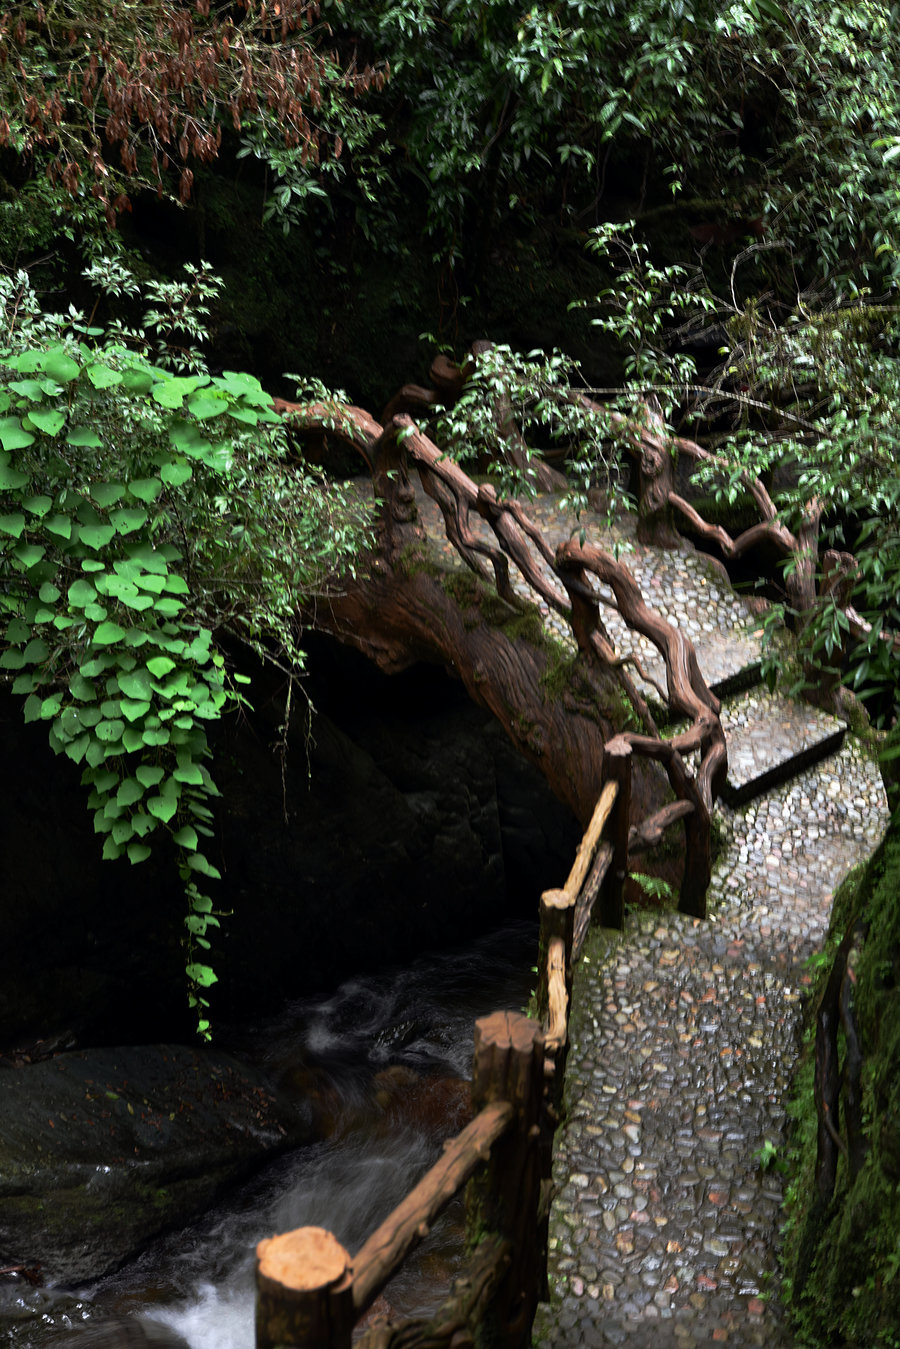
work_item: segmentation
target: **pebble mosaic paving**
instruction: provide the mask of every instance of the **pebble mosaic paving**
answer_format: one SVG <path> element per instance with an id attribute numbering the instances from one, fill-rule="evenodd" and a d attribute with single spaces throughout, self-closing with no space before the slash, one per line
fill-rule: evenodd
<path id="1" fill-rule="evenodd" d="M 741 697 L 724 703 L 721 718 L 728 749 L 728 772 L 724 795 L 731 805 L 740 804 L 838 749 L 845 735 L 845 724 L 822 711 L 803 703 L 752 689 Z"/>
<path id="2" fill-rule="evenodd" d="M 575 1018 L 567 1081 L 569 1118 L 557 1141 L 553 1175 L 558 1189 L 551 1218 L 551 1306 L 540 1310 L 534 1342 L 563 1349 L 579 1346 L 761 1346 L 778 1349 L 791 1343 L 778 1303 L 777 1250 L 782 1192 L 779 1172 L 761 1169 L 757 1154 L 766 1142 L 783 1145 L 784 1103 L 796 1052 L 806 959 L 823 945 L 834 887 L 849 868 L 873 851 L 888 819 L 880 774 L 854 741 L 848 740 L 836 755 L 741 808 L 720 808 L 730 840 L 717 862 L 706 923 L 678 914 L 629 914 L 626 930 L 578 968 L 574 996 Z"/>

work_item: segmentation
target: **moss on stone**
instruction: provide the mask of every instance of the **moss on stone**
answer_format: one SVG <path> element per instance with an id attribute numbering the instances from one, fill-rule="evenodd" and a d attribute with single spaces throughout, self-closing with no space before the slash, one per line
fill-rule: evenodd
<path id="1" fill-rule="evenodd" d="M 444 588 L 448 595 L 461 607 L 478 605 L 482 591 L 479 580 L 473 573 L 466 569 L 449 571 L 446 575 L 443 582 Z"/>
<path id="2" fill-rule="evenodd" d="M 561 695 L 571 686 L 573 678 L 578 678 L 579 660 L 577 654 L 567 649 L 559 642 L 552 641 L 548 644 L 550 651 L 548 662 L 540 677 L 540 685 L 545 701 L 550 702 Z"/>
<path id="3" fill-rule="evenodd" d="M 851 1181 L 845 1157 L 839 1160 L 835 1193 L 827 1204 L 816 1195 L 814 1179 L 817 1123 L 813 1094 L 814 1036 L 811 1023 L 790 1109 L 794 1124 L 784 1264 L 789 1303 L 802 1343 L 825 1346 L 897 1346 L 900 1323 L 900 888 L 900 816 L 896 814 L 882 845 L 866 866 L 855 869 L 836 893 L 829 944 L 833 951 L 846 928 L 861 921 L 866 933 L 855 966 L 855 1005 L 864 1060 L 862 1115 L 868 1155 L 858 1175 Z M 818 960 L 817 996 L 823 988 L 830 961 Z"/>
<path id="4" fill-rule="evenodd" d="M 509 604 L 472 572 L 467 569 L 444 573 L 444 589 L 462 610 L 474 611 L 469 618 L 464 616 L 464 622 L 467 627 L 483 622 L 489 626 L 500 629 L 511 642 L 522 640 L 539 649 L 548 648 L 552 640 L 547 635 L 541 613 L 536 605 L 523 601 L 521 608 L 515 608 Z"/>

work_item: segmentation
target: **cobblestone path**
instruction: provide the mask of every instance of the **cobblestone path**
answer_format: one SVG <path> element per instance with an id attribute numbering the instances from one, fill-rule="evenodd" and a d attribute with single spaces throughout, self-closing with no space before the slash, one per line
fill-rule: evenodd
<path id="1" fill-rule="evenodd" d="M 706 923 L 675 914 L 632 913 L 622 937 L 592 942 L 575 976 L 573 1040 L 567 1076 L 568 1120 L 558 1139 L 553 1172 L 558 1189 L 551 1218 L 551 1307 L 539 1313 L 535 1342 L 555 1346 L 746 1346 L 791 1344 L 782 1324 L 777 1292 L 776 1259 L 782 1190 L 779 1172 L 761 1168 L 756 1155 L 766 1141 L 781 1147 L 785 1122 L 784 1102 L 796 1051 L 805 959 L 822 947 L 834 886 L 849 867 L 872 852 L 887 819 L 879 774 L 851 740 L 835 756 L 767 795 L 733 811 L 722 807 L 731 838 L 717 862 Z"/>
<path id="2" fill-rule="evenodd" d="M 822 947 L 834 889 L 847 870 L 874 850 L 888 818 L 880 773 L 854 740 L 847 739 L 837 753 L 740 807 L 718 806 L 728 839 L 717 860 L 705 923 L 676 913 L 630 913 L 624 934 L 598 934 L 590 940 L 574 983 L 572 1044 L 567 1075 L 568 1119 L 556 1142 L 550 1261 L 552 1303 L 539 1312 L 534 1342 L 559 1349 L 612 1345 L 688 1349 L 722 1343 L 778 1349 L 791 1343 L 781 1315 L 776 1272 L 783 1181 L 777 1170 L 761 1168 L 758 1153 L 765 1143 L 783 1146 L 785 1101 L 797 1048 L 806 959 Z M 624 555 L 649 601 L 692 637 L 708 681 L 729 680 L 759 654 L 758 621 L 708 561 L 688 547 L 663 552 L 634 544 L 627 528 L 617 533 L 631 549 Z M 732 758 L 745 778 L 785 752 L 798 752 L 818 729 L 818 714 L 755 689 L 729 700 L 722 712 Z M 550 498 L 533 507 L 550 538 L 565 536 L 575 523 L 558 515 Z M 589 520 L 588 539 L 609 545 L 609 534 Z"/>
<path id="3" fill-rule="evenodd" d="M 575 974 L 571 1047 L 567 1072 L 567 1120 L 556 1139 L 550 1237 L 551 1303 L 540 1308 L 533 1342 L 548 1349 L 621 1345 L 628 1349 L 690 1349 L 718 1345 L 783 1349 L 791 1343 L 778 1298 L 777 1258 L 783 1178 L 760 1164 L 760 1148 L 784 1145 L 786 1097 L 797 1052 L 806 960 L 823 946 L 834 888 L 850 868 L 873 852 L 889 817 L 879 772 L 854 739 L 848 738 L 830 756 L 739 806 L 717 806 L 728 839 L 717 859 L 705 922 L 674 913 L 630 912 L 624 934 L 592 933 Z M 662 551 L 637 544 L 629 521 L 610 530 L 593 515 L 576 522 L 549 496 L 528 506 L 552 545 L 584 525 L 589 542 L 620 547 L 648 602 L 691 637 L 708 684 L 734 688 L 760 657 L 759 621 L 713 563 L 689 546 Z M 723 708 L 732 799 L 744 800 L 760 776 L 779 760 L 808 754 L 811 742 L 834 742 L 834 721 L 801 705 L 754 688 L 729 699 Z M 633 649 L 651 680 L 662 681 L 662 664 L 652 646 L 637 641 L 613 612 L 603 616 L 621 654 Z M 433 539 L 442 533 L 432 502 L 422 512 Z M 570 633 L 543 604 L 544 620 L 570 645 Z M 659 701 L 652 684 L 642 683 L 646 696 Z"/>

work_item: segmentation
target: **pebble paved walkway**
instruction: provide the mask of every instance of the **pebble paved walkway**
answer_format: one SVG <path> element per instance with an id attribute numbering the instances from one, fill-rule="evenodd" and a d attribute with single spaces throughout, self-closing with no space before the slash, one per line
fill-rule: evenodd
<path id="1" fill-rule="evenodd" d="M 632 913 L 623 937 L 594 943 L 576 974 L 573 1042 L 567 1077 L 569 1120 L 558 1138 L 554 1169 L 558 1189 L 551 1220 L 551 1306 L 539 1313 L 535 1342 L 550 1346 L 646 1346 L 788 1346 L 777 1295 L 776 1253 L 782 1190 L 779 1172 L 761 1168 L 755 1155 L 767 1140 L 780 1148 L 785 1124 L 784 1102 L 795 1054 L 806 958 L 822 947 L 834 886 L 849 867 L 873 851 L 887 818 L 879 773 L 849 739 L 836 756 L 736 811 L 721 808 L 731 839 L 717 861 L 707 923 L 676 914 Z"/>
<path id="2" fill-rule="evenodd" d="M 739 807 L 717 806 L 727 840 L 717 859 L 705 923 L 676 913 L 629 912 L 624 934 L 592 933 L 575 976 L 571 1049 L 567 1072 L 567 1120 L 556 1141 L 550 1236 L 551 1303 L 538 1311 L 534 1342 L 549 1349 L 614 1346 L 636 1349 L 695 1349 L 720 1344 L 785 1349 L 791 1342 L 778 1299 L 777 1253 L 783 1178 L 758 1160 L 764 1144 L 783 1147 L 786 1098 L 796 1054 L 807 959 L 823 946 L 834 889 L 846 872 L 873 851 L 889 818 L 880 774 L 858 743 L 849 737 L 830 757 Z M 660 550 L 638 545 L 629 520 L 610 529 L 590 514 L 582 518 L 589 542 L 620 547 L 648 602 L 692 638 L 708 682 L 731 681 L 760 657 L 759 620 L 710 561 L 690 548 Z M 741 783 L 758 775 L 790 740 L 793 754 L 820 731 L 821 715 L 755 688 L 724 705 L 723 720 Z M 553 545 L 579 525 L 549 496 L 528 507 Z M 620 652 L 634 649 L 634 638 L 613 613 L 603 616 Z M 653 648 L 639 639 L 636 650 L 646 671 L 661 683 L 661 663 Z M 572 637 L 556 615 L 541 605 L 545 620 L 567 644 Z M 442 532 L 430 502 L 422 513 L 431 536 Z"/>
<path id="3" fill-rule="evenodd" d="M 553 1174 L 558 1190 L 551 1217 L 551 1304 L 539 1312 L 534 1342 L 555 1347 L 622 1345 L 629 1349 L 688 1349 L 721 1343 L 777 1349 L 790 1344 L 777 1295 L 777 1251 L 783 1181 L 777 1169 L 762 1169 L 757 1155 L 765 1143 L 783 1146 L 786 1096 L 796 1055 L 806 959 L 823 946 L 834 888 L 850 867 L 872 853 L 888 819 L 880 773 L 855 741 L 849 738 L 833 756 L 739 808 L 718 807 L 728 840 L 717 860 L 706 923 L 675 913 L 632 912 L 623 935 L 597 934 L 576 974 L 572 1045 L 567 1076 L 568 1122 L 558 1137 Z M 612 535 L 590 520 L 589 537 L 601 543 L 626 540 L 625 559 L 651 603 L 691 636 L 709 681 L 729 678 L 760 655 L 758 620 L 703 557 L 689 548 L 658 551 L 635 544 L 628 526 Z M 769 732 L 741 744 L 739 756 L 764 758 L 817 715 L 755 689 L 726 704 L 722 717 L 728 734 L 763 721 Z M 532 507 L 551 539 L 563 537 L 573 526 L 546 497 Z"/>

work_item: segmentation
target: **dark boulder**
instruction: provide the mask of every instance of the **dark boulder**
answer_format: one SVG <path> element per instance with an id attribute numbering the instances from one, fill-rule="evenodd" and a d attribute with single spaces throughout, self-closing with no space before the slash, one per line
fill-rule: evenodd
<path id="1" fill-rule="evenodd" d="M 0 1264 L 39 1265 L 46 1282 L 69 1284 L 83 1283 L 119 1266 L 157 1233 L 189 1221 L 213 1202 L 226 1185 L 249 1173 L 271 1154 L 309 1141 L 311 1112 L 286 1101 L 262 1077 L 227 1055 L 207 1050 L 159 1045 L 67 1053 L 37 1064 L 0 1070 Z"/>
<path id="2" fill-rule="evenodd" d="M 186 1341 L 167 1328 L 150 1321 L 140 1322 L 136 1320 L 115 1318 L 108 1320 L 93 1321 L 84 1327 L 56 1336 L 50 1343 L 53 1349 L 118 1349 L 190 1349 Z"/>

